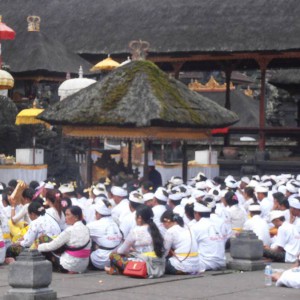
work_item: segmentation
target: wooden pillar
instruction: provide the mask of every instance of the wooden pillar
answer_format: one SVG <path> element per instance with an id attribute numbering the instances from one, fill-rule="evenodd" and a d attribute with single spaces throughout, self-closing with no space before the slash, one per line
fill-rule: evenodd
<path id="1" fill-rule="evenodd" d="M 148 180 L 149 167 L 148 166 L 148 158 L 149 146 L 149 142 L 148 140 L 144 140 L 144 167 L 143 178 L 144 180 Z"/>
<path id="2" fill-rule="evenodd" d="M 172 66 L 174 71 L 174 75 L 175 79 L 179 79 L 179 74 L 182 67 L 184 63 L 185 62 L 175 62 L 171 64 L 173 65 Z"/>
<path id="3" fill-rule="evenodd" d="M 229 110 L 231 110 L 230 92 L 230 84 L 231 80 L 232 68 L 231 66 L 227 66 L 225 69 L 226 83 L 226 91 L 225 104 L 225 108 Z M 230 135 L 228 132 L 224 137 L 224 146 L 229 146 L 230 144 Z"/>
<path id="4" fill-rule="evenodd" d="M 87 164 L 87 182 L 88 186 L 91 186 L 92 184 L 92 164 L 91 151 L 92 141 L 90 138 L 87 152 L 86 162 Z"/>
<path id="5" fill-rule="evenodd" d="M 259 65 L 261 73 L 261 87 L 260 96 L 259 117 L 259 151 L 264 151 L 265 149 L 265 101 L 265 97 L 266 77 L 266 73 L 267 67 L 271 59 L 267 59 L 263 58 L 257 61 Z"/>
<path id="6" fill-rule="evenodd" d="M 128 142 L 128 158 L 127 162 L 128 160 L 127 166 L 128 170 L 132 170 L 132 142 L 130 139 Z"/>
<path id="7" fill-rule="evenodd" d="M 183 155 L 182 162 L 182 178 L 184 183 L 188 182 L 187 181 L 188 165 L 187 148 L 187 142 L 185 141 L 183 141 L 182 148 L 182 157 Z"/>

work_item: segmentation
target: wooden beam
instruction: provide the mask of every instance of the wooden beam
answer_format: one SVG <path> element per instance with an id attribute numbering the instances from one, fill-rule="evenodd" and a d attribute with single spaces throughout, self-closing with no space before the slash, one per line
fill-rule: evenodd
<path id="1" fill-rule="evenodd" d="M 271 60 L 275 59 L 292 58 L 300 58 L 300 51 L 280 52 L 256 52 L 234 53 L 226 53 L 192 54 L 188 55 L 183 52 L 181 57 L 176 56 L 172 57 L 172 55 L 156 55 L 148 56 L 148 59 L 156 63 L 163 62 L 172 62 L 176 63 L 180 62 L 201 61 L 222 61 L 239 60 L 252 59 L 257 61 L 263 58 Z"/>

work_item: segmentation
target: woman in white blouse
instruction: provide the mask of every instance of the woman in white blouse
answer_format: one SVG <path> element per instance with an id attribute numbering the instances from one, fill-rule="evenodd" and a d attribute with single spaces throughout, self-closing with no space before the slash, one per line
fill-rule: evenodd
<path id="1" fill-rule="evenodd" d="M 136 213 L 136 222 L 137 226 L 132 229 L 126 238 L 123 244 L 118 248 L 117 253 L 111 253 L 110 258 L 110 267 L 105 267 L 106 272 L 111 275 L 118 274 L 122 274 L 130 257 L 138 257 L 142 258 L 143 256 L 156 257 L 163 258 L 164 253 L 163 237 L 161 235 L 157 227 L 153 221 L 153 212 L 151 208 L 145 205 L 142 205 L 137 208 Z"/>
<path id="2" fill-rule="evenodd" d="M 46 209 L 46 213 L 51 217 L 58 223 L 60 228 L 62 231 L 66 228 L 65 217 L 62 206 L 61 201 L 61 195 L 60 191 L 56 190 L 52 189 L 54 190 L 48 190 L 45 197 L 46 199 L 46 205 L 50 208 Z"/>
<path id="3" fill-rule="evenodd" d="M 197 242 L 188 225 L 184 226 L 184 222 L 182 218 L 178 215 L 173 213 L 173 211 L 168 210 L 163 213 L 161 217 L 161 221 L 164 226 L 167 230 L 166 234 L 164 236 L 164 246 L 166 251 L 169 255 L 166 265 L 166 274 L 171 274 L 175 275 L 180 274 L 193 274 L 198 273 L 199 268 L 198 247 Z"/>
<path id="4" fill-rule="evenodd" d="M 44 207 L 38 202 L 32 202 L 28 207 L 28 213 L 31 220 L 28 230 L 24 236 L 24 237 L 20 239 L 15 243 L 7 249 L 7 257 L 11 257 L 14 258 L 19 255 L 20 251 L 25 247 L 34 247 L 34 243 L 40 236 L 46 235 L 50 237 L 54 237 L 60 234 L 61 230 L 56 221 L 48 215 L 47 215 Z"/>
<path id="5" fill-rule="evenodd" d="M 89 230 L 85 224 L 81 208 L 77 206 L 72 206 L 67 208 L 65 217 L 67 226 L 69 225 L 59 236 L 49 243 L 43 243 L 38 246 L 38 251 L 43 252 L 47 258 L 52 262 L 55 270 L 64 273 L 76 274 L 77 273 L 82 273 L 86 271 L 89 262 L 89 258 L 91 251 L 91 244 Z M 61 255 L 55 254 L 53 251 L 61 249 L 64 248 Z"/>

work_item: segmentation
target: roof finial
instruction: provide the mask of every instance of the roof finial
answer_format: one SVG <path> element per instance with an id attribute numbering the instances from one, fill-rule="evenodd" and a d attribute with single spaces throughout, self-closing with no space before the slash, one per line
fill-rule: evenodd
<path id="1" fill-rule="evenodd" d="M 80 66 L 79 71 L 79 78 L 83 78 L 83 70 L 82 66 Z"/>
<path id="2" fill-rule="evenodd" d="M 131 50 L 132 56 L 132 60 L 142 60 L 146 59 L 147 53 L 149 49 L 150 45 L 150 43 L 146 41 L 138 40 L 134 40 L 136 41 L 132 41 L 129 43 L 129 47 Z"/>
<path id="3" fill-rule="evenodd" d="M 41 18 L 38 16 L 29 16 L 27 17 L 28 27 L 28 31 L 31 32 L 36 31 L 34 32 L 39 32 L 40 30 L 40 24 Z"/>

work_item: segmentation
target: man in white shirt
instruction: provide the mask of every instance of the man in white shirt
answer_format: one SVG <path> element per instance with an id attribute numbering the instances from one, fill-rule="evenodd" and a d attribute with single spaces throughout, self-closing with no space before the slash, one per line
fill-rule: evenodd
<path id="1" fill-rule="evenodd" d="M 270 258 L 274 261 L 279 262 L 295 262 L 300 252 L 300 235 L 294 225 L 285 220 L 283 211 L 272 211 L 270 214 L 270 219 L 276 228 L 278 228 L 278 232 L 274 242 L 270 248 L 265 246 L 264 251 L 264 257 Z"/>
<path id="2" fill-rule="evenodd" d="M 254 203 L 249 206 L 249 211 L 251 218 L 246 221 L 244 225 L 243 230 L 250 230 L 254 232 L 258 238 L 259 239 L 263 241 L 263 245 L 266 246 L 270 246 L 271 242 L 271 240 L 269 230 L 269 226 L 267 222 L 263 219 L 262 219 L 260 215 L 261 211 L 260 205 L 255 203 Z"/>
<path id="3" fill-rule="evenodd" d="M 268 196 L 269 189 L 266 187 L 259 185 L 257 187 L 256 185 L 255 191 L 257 195 L 257 199 L 260 205 L 261 209 L 261 217 L 267 221 L 268 223 L 269 218 L 269 214 L 272 209 L 273 206 L 271 202 L 269 201 Z"/>
<path id="4" fill-rule="evenodd" d="M 138 192 L 134 191 L 129 194 L 129 205 L 130 213 L 125 216 L 121 219 L 120 224 L 120 229 L 123 234 L 123 237 L 125 240 L 132 228 L 136 227 L 136 210 L 140 205 L 144 204 L 144 200 L 142 195 Z"/>
<path id="5" fill-rule="evenodd" d="M 200 267 L 199 272 L 202 272 L 206 270 L 216 270 L 226 266 L 225 249 L 224 240 L 222 236 L 218 231 L 213 223 L 210 219 L 211 207 L 210 209 L 205 201 L 199 202 L 194 202 L 194 215 L 197 222 L 191 226 L 191 230 L 194 234 L 196 238 L 198 244 L 198 248 Z"/>
<path id="6" fill-rule="evenodd" d="M 166 210 L 166 206 L 168 199 L 168 193 L 165 188 L 161 187 L 159 187 L 154 194 L 153 201 L 153 205 L 152 210 L 154 215 L 153 220 L 154 222 L 157 226 L 161 233 L 163 237 L 166 231 L 165 227 L 163 225 L 160 220 L 162 215 Z"/>
<path id="7" fill-rule="evenodd" d="M 121 187 L 117 186 L 112 186 L 111 191 L 112 197 L 116 205 L 113 208 L 111 213 L 113 218 L 117 223 L 118 224 L 120 224 L 122 218 L 128 214 L 130 213 L 129 204 L 129 202 L 127 198 L 127 191 Z"/>
<path id="8" fill-rule="evenodd" d="M 296 196 L 289 200 L 290 212 L 290 220 L 289 220 L 292 224 L 296 226 L 298 232 L 300 235 L 300 196 Z"/>

